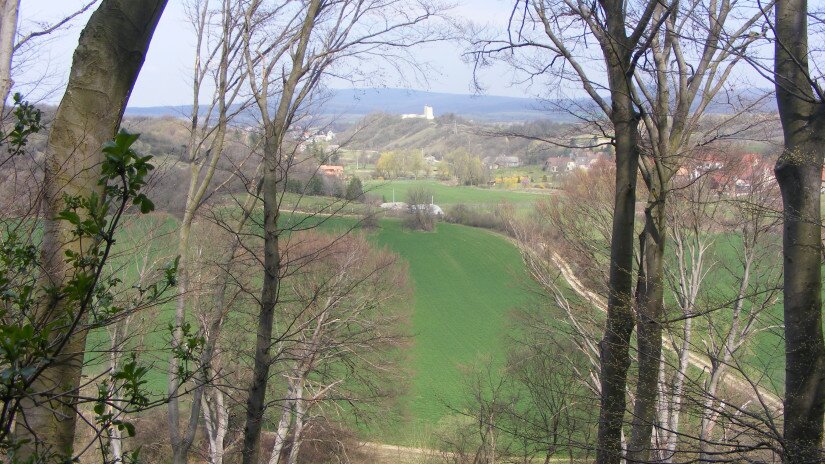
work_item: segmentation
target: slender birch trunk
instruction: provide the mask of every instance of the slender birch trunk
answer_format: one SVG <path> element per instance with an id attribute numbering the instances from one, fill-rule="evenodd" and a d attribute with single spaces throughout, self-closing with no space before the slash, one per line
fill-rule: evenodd
<path id="1" fill-rule="evenodd" d="M 286 444 L 290 427 L 293 417 L 293 410 L 295 406 L 297 396 L 296 391 L 297 387 L 295 384 L 296 380 L 289 379 L 287 393 L 281 406 L 281 415 L 275 433 L 275 440 L 270 455 L 269 464 L 278 464 L 280 461 L 281 454 Z"/>
<path id="2" fill-rule="evenodd" d="M 307 402 L 304 398 L 304 390 L 305 378 L 301 378 L 297 387 L 295 397 L 295 422 L 290 452 L 288 456 L 287 464 L 297 464 L 299 452 L 303 439 L 303 433 L 305 422 L 305 417 L 307 410 Z"/>

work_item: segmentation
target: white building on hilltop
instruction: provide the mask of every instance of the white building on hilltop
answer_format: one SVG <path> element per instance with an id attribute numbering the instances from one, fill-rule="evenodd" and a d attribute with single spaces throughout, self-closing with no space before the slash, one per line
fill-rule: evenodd
<path id="1" fill-rule="evenodd" d="M 434 114 L 432 106 L 424 106 L 424 114 L 402 114 L 400 119 L 419 119 L 434 120 Z"/>

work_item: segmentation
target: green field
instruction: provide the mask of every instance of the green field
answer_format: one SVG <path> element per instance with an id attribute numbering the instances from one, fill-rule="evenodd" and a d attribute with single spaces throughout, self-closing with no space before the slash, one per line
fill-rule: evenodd
<path id="1" fill-rule="evenodd" d="M 395 201 L 406 201 L 406 193 L 412 187 L 423 187 L 431 191 L 434 197 L 434 203 L 443 206 L 458 204 L 473 205 L 494 205 L 503 201 L 519 204 L 530 204 L 545 196 L 540 193 L 535 193 L 464 186 L 451 186 L 432 180 L 396 180 L 392 181 L 370 181 L 365 183 L 365 192 L 381 196 L 388 202 L 392 201 L 394 190 L 395 196 Z"/>
<path id="2" fill-rule="evenodd" d="M 370 237 L 377 245 L 398 253 L 408 264 L 414 295 L 411 328 L 413 342 L 409 353 L 411 378 L 405 395 L 398 403 L 398 410 L 389 412 L 396 420 L 377 428 L 363 430 L 369 439 L 402 444 L 423 444 L 450 412 L 450 407 L 460 407 L 465 385 L 461 368 L 481 360 L 503 361 L 508 311 L 528 303 L 530 280 L 523 267 L 517 250 L 505 237 L 480 229 L 445 223 L 439 224 L 435 232 L 413 232 L 402 228 L 399 219 L 384 219 Z M 169 339 L 168 325 L 174 315 L 174 304 L 152 309 L 153 330 L 145 336 L 148 360 L 155 360 L 155 367 L 149 377 L 151 388 L 159 393 L 166 390 L 165 357 Z M 173 254 L 176 220 L 162 215 L 151 215 L 131 222 L 120 246 L 127 250 L 141 247 L 139 242 L 132 243 L 133 237 L 143 236 L 141 230 L 159 226 L 166 233 L 161 239 L 153 241 L 159 254 Z M 334 218 L 324 223 L 320 229 L 341 231 L 353 225 L 353 218 Z M 90 337 L 90 346 L 105 350 L 108 342 L 105 333 L 97 332 Z M 136 273 L 127 258 L 121 271 L 126 282 L 134 279 Z"/>
<path id="3" fill-rule="evenodd" d="M 386 411 L 386 422 L 375 428 L 362 428 L 365 438 L 373 441 L 406 445 L 433 446 L 439 435 L 455 423 L 455 412 L 450 408 L 461 408 L 465 402 L 465 379 L 462 368 L 485 362 L 502 363 L 505 355 L 510 311 L 537 303 L 531 299 L 532 282 L 524 268 L 517 250 L 505 237 L 480 229 L 441 222 L 435 232 L 415 232 L 403 229 L 398 219 L 385 219 L 368 235 L 374 243 L 397 253 L 408 263 L 411 283 L 414 287 L 411 322 L 413 341 L 409 354 L 409 371 L 411 375 L 407 391 L 392 411 Z M 491 204 L 503 198 L 527 206 L 540 195 L 463 187 L 449 187 L 431 181 L 402 181 L 380 185 L 381 189 L 396 188 L 397 201 L 401 190 L 417 183 L 433 188 L 435 195 L 443 195 L 441 203 Z M 779 387 L 782 379 L 781 338 L 771 330 L 759 333 L 745 358 L 754 366 L 754 374 L 765 373 Z M 729 300 L 734 281 L 729 272 L 722 272 L 723 266 L 735 269 L 737 237 L 719 237 L 710 252 L 717 269 L 711 274 L 708 291 L 719 301 Z M 176 221 L 164 215 L 153 215 L 131 223 L 125 236 L 138 238 L 151 221 L 168 234 L 152 244 L 165 253 L 175 253 L 169 247 L 175 240 Z M 169 336 L 166 327 L 173 314 L 172 304 L 155 310 L 154 323 L 157 329 L 146 337 L 146 344 L 151 347 L 167 347 Z M 159 349 L 155 358 L 157 363 L 150 380 L 153 388 L 160 392 L 165 390 L 165 350 Z M 350 216 L 327 220 L 320 229 L 340 231 L 352 227 L 355 219 Z M 781 303 L 767 311 L 774 318 L 781 315 Z M 127 283 L 135 274 L 129 267 L 130 257 L 124 270 Z M 105 344 L 105 338 L 98 334 L 92 341 Z M 700 318 L 696 330 L 707 330 Z M 727 311 L 720 311 L 715 317 L 724 317 Z M 306 216 L 296 215 L 293 219 L 304 220 Z M 129 238 L 120 245 L 128 248 Z"/>
<path id="4" fill-rule="evenodd" d="M 528 303 L 529 297 L 527 288 L 531 283 L 515 247 L 504 238 L 484 230 L 449 224 L 440 224 L 434 233 L 403 231 L 397 221 L 384 221 L 375 238 L 376 242 L 396 252 L 408 261 L 415 290 L 415 300 L 412 321 L 415 343 L 412 349 L 413 376 L 410 395 L 406 402 L 410 422 L 402 425 L 388 437 L 395 442 L 397 438 L 425 436 L 449 413 L 448 404 L 454 407 L 461 406 L 464 385 L 460 368 L 479 360 L 503 361 L 508 311 Z"/>

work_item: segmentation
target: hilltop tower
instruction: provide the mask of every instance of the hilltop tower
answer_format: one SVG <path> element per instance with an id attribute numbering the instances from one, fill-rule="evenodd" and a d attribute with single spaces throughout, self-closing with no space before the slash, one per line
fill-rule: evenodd
<path id="1" fill-rule="evenodd" d="M 434 120 L 434 115 L 432 106 L 424 106 L 424 114 L 402 114 L 400 119 L 419 119 Z"/>

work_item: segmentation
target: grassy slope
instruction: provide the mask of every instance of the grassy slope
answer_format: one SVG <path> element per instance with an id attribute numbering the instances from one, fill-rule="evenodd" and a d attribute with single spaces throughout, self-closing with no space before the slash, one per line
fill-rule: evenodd
<path id="1" fill-rule="evenodd" d="M 409 263 L 415 296 L 412 324 L 415 340 L 411 355 L 411 389 L 398 412 L 407 420 L 395 422 L 392 426 L 369 432 L 372 439 L 405 444 L 419 444 L 451 413 L 447 405 L 460 406 L 463 386 L 460 366 L 483 360 L 503 361 L 503 346 L 509 310 L 528 303 L 528 292 L 521 287 L 530 283 L 515 248 L 504 238 L 484 230 L 449 224 L 440 224 L 436 232 L 428 233 L 404 231 L 397 220 L 382 220 L 380 229 L 370 235 L 375 242 L 398 253 Z M 757 373 L 766 372 L 780 391 L 783 374 L 782 341 L 773 331 L 759 333 L 748 357 Z M 146 338 L 150 346 L 162 347 L 168 344 L 167 321 L 171 320 L 173 308 L 172 304 L 160 309 L 156 322 L 157 330 Z M 469 196 L 486 200 L 489 194 L 508 193 L 530 198 L 531 194 L 445 187 L 454 201 L 462 201 Z M 736 241 L 718 240 L 713 253 L 715 262 L 730 263 L 734 260 L 732 248 Z M 159 359 L 150 379 L 153 387 L 159 392 L 165 391 L 165 359 Z M 729 293 L 732 280 L 714 272 L 715 290 L 724 295 Z M 325 224 L 324 229 L 342 229 L 352 225 L 352 218 L 337 218 Z M 175 220 L 162 220 L 162 229 L 173 232 Z M 781 315 L 781 302 L 769 312 L 779 322 Z M 104 342 L 104 337 L 92 336 L 92 344 Z M 164 237 L 164 241 L 174 242 L 173 233 Z M 127 283 L 134 273 L 127 268 Z M 140 223 L 133 230 L 139 233 Z"/>
<path id="2" fill-rule="evenodd" d="M 483 230 L 442 223 L 434 233 L 402 231 L 398 222 L 385 221 L 375 238 L 377 243 L 384 245 L 403 256 L 409 263 L 411 276 L 415 286 L 415 308 L 412 320 L 415 340 L 411 356 L 415 373 L 407 406 L 412 423 L 399 426 L 388 438 L 415 438 L 448 414 L 449 410 L 445 403 L 456 406 L 461 403 L 463 385 L 460 367 L 481 359 L 490 359 L 497 363 L 503 361 L 504 351 L 503 346 L 507 314 L 510 309 L 526 303 L 528 294 L 522 286 L 530 283 L 516 249 L 505 238 Z"/>
<path id="3" fill-rule="evenodd" d="M 450 411 L 445 402 L 457 407 L 462 401 L 463 382 L 460 367 L 483 358 L 499 362 L 504 358 L 503 344 L 508 311 L 527 302 L 528 293 L 522 286 L 530 283 L 522 266 L 517 250 L 503 237 L 481 229 L 451 224 L 439 224 L 436 233 L 413 232 L 402 229 L 399 220 L 381 220 L 381 228 L 370 235 L 377 245 L 384 246 L 397 253 L 408 262 L 415 293 L 412 327 L 414 339 L 411 355 L 412 378 L 409 393 L 402 399 L 396 415 L 405 418 L 389 426 L 367 432 L 372 439 L 407 444 L 419 443 Z M 166 390 L 166 352 L 161 348 L 168 345 L 169 336 L 167 326 L 174 316 L 174 303 L 169 303 L 146 314 L 153 322 L 154 330 L 145 337 L 146 344 L 151 347 L 146 360 L 155 360 L 154 370 L 149 374 L 150 388 L 160 394 Z M 335 218 L 325 223 L 321 229 L 341 231 L 350 227 L 355 219 Z M 90 337 L 90 346 L 105 348 L 107 337 L 99 331 Z M 124 281 L 131 282 L 136 276 L 130 259 L 125 256 Z M 129 225 L 130 230 L 137 233 L 146 227 L 151 218 L 142 218 Z M 131 248 L 136 244 L 130 243 L 140 235 L 126 233 L 120 246 Z M 167 217 L 161 221 L 166 232 L 174 231 L 176 221 Z M 173 233 L 162 237 L 163 242 L 173 243 L 177 235 Z M 167 247 L 163 253 L 175 253 Z"/>
<path id="4" fill-rule="evenodd" d="M 755 379 L 761 380 L 765 376 L 765 385 L 780 394 L 784 391 L 784 337 L 782 333 L 783 310 L 782 293 L 779 291 L 773 295 L 776 302 L 760 315 L 760 330 L 753 334 L 752 342 L 746 347 L 744 352 L 748 373 Z M 738 256 L 741 246 L 741 237 L 735 234 L 717 236 L 711 249 L 714 267 L 707 282 L 708 291 L 722 300 L 732 302 L 735 298 L 738 282 L 731 272 L 742 273 Z M 768 255 L 765 262 L 759 262 L 754 265 L 752 278 L 757 279 L 761 274 L 771 270 L 778 274 L 779 270 L 773 267 L 781 264 L 781 243 L 775 243 L 774 248 L 776 255 Z M 730 320 L 730 303 L 726 309 L 717 314 L 728 324 Z M 744 305 L 746 314 L 752 304 L 747 300 Z M 775 237 L 777 242 L 781 242 L 781 237 Z M 781 285 L 781 279 L 776 282 Z"/>

